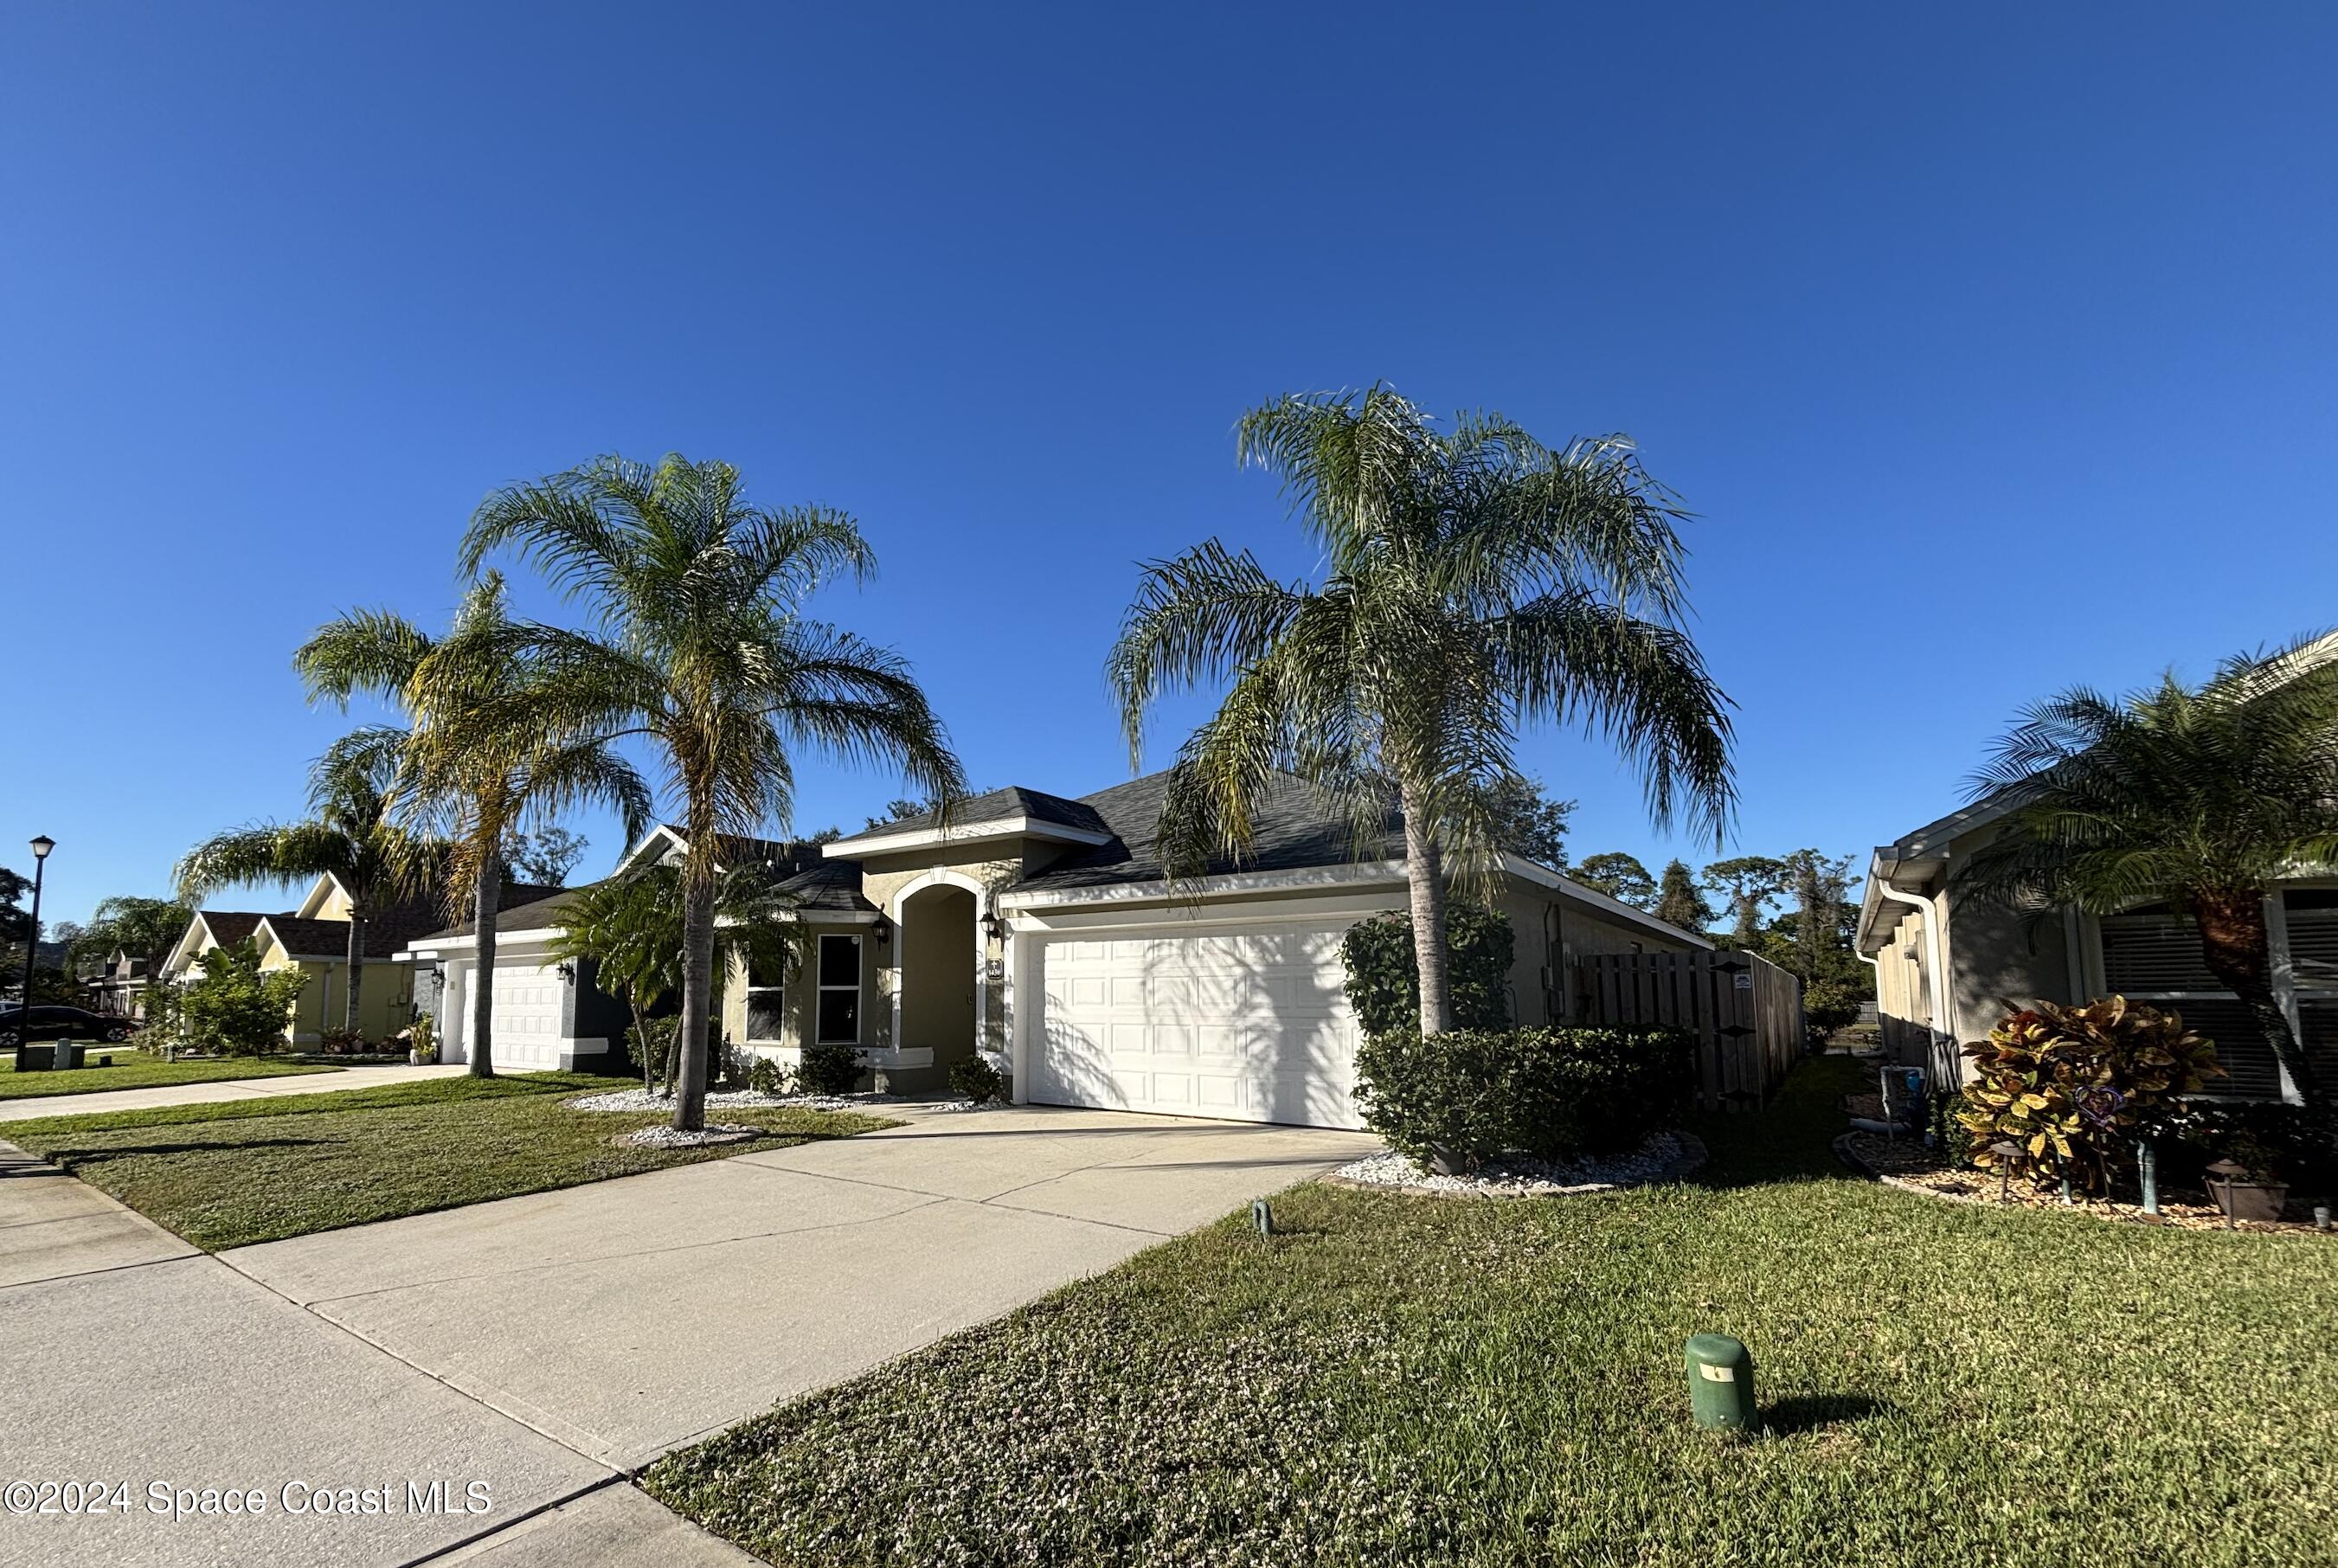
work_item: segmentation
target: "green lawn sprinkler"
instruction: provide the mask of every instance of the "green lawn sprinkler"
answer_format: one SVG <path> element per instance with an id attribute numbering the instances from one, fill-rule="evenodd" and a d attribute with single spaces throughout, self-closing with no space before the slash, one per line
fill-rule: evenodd
<path id="1" fill-rule="evenodd" d="M 1699 1427 L 1751 1435 L 1759 1429 L 1752 1359 L 1745 1345 L 1732 1337 L 1702 1332 L 1690 1338 L 1685 1344 L 1685 1364 L 1693 1417 Z"/>
<path id="2" fill-rule="evenodd" d="M 1262 1198 L 1253 1200 L 1252 1207 L 1252 1218 L 1262 1238 L 1272 1239 L 1275 1233 L 1272 1213 L 1268 1200 Z"/>

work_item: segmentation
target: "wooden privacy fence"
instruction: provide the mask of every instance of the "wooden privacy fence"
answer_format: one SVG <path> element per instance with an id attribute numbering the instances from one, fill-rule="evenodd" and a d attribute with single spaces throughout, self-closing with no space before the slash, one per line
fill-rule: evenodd
<path id="1" fill-rule="evenodd" d="M 1723 950 L 1598 955 L 1588 959 L 1593 1022 L 1617 1026 L 1664 1024 L 1681 1028 L 1695 1038 L 1700 1102 L 1709 1110 L 1757 1110 L 1805 1048 L 1801 983 L 1796 975 L 1756 956 Z"/>

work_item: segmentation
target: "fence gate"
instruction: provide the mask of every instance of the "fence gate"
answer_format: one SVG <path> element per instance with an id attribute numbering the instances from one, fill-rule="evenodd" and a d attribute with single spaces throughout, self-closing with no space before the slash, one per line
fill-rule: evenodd
<path id="1" fill-rule="evenodd" d="M 1695 1040 L 1699 1100 L 1706 1109 L 1733 1111 L 1758 1109 L 1805 1048 L 1801 983 L 1796 975 L 1757 956 L 1724 950 L 1594 956 L 1589 960 L 1594 1021 L 1616 1026 L 1665 1025 L 1681 1028 Z"/>

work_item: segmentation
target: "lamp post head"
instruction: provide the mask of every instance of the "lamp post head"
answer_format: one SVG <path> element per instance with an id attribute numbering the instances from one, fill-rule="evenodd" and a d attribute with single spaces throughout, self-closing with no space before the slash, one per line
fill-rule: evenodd
<path id="1" fill-rule="evenodd" d="M 44 835 L 34 837 L 30 842 L 30 847 L 36 861 L 44 860 L 54 847 L 54 841 Z"/>

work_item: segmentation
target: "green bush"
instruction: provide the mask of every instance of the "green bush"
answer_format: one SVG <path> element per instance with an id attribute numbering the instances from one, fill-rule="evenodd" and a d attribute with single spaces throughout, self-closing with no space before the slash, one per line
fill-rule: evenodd
<path id="1" fill-rule="evenodd" d="M 1001 1098 L 1004 1087 L 1004 1078 L 988 1061 L 978 1054 L 955 1063 L 948 1070 L 948 1080 L 951 1092 L 979 1104 Z"/>
<path id="2" fill-rule="evenodd" d="M 806 1093 L 840 1096 L 852 1093 L 863 1071 L 858 1047 L 849 1044 L 806 1044 L 801 1050 L 798 1078 Z"/>
<path id="3" fill-rule="evenodd" d="M 1972 1164 L 1973 1134 L 1961 1118 L 1970 1108 L 1961 1091 L 1931 1093 L 1928 1101 L 1928 1128 L 1936 1149 L 1951 1166 L 1964 1167 Z"/>
<path id="4" fill-rule="evenodd" d="M 1580 1027 L 1458 1031 L 1425 1039 L 1404 1028 L 1369 1038 L 1358 1054 L 1358 1100 L 1368 1125 L 1401 1153 L 1425 1162 L 1440 1157 L 1468 1168 L 1515 1151 L 1549 1161 L 1630 1149 L 1675 1118 L 1695 1085 L 1692 1041 L 1679 1031 Z"/>
<path id="5" fill-rule="evenodd" d="M 201 956 L 202 976 L 179 990 L 176 1000 L 178 1024 L 187 1041 L 199 1049 L 233 1055 L 255 1055 L 286 1050 L 286 1030 L 307 976 L 298 966 L 263 973 L 256 946 L 248 938 L 231 946 L 215 948 Z"/>
<path id="6" fill-rule="evenodd" d="M 1871 998 L 1871 993 L 1834 980 L 1814 979 L 1804 985 L 1803 1005 L 1806 1027 L 1822 1040 L 1858 1021 L 1863 1002 Z"/>
<path id="7" fill-rule="evenodd" d="M 2186 1028 L 2179 1014 L 2134 1004 L 2116 995 L 2078 1007 L 2044 1004 L 2006 1016 L 1986 1041 L 1965 1046 L 1963 1054 L 1975 1063 L 1975 1080 L 1965 1088 L 1959 1120 L 1971 1138 L 1972 1163 L 1989 1171 L 2004 1168 L 2041 1186 L 2067 1175 L 2091 1195 L 2107 1193 L 2114 1171 L 2126 1175 L 2138 1133 L 2150 1133 L 2176 1112 L 2175 1101 L 2223 1073 L 2212 1044 Z M 2011 1146 L 2006 1156 L 1994 1152 L 1999 1142 Z"/>
<path id="8" fill-rule="evenodd" d="M 2251 1174 L 2285 1181 L 2304 1199 L 2325 1199 L 2338 1194 L 2338 1110 L 2272 1102 L 2202 1103 L 2195 1102 L 2161 1119 L 2162 1181 L 2196 1181 L 2208 1163 L 2229 1159 L 2247 1168 Z"/>
<path id="9" fill-rule="evenodd" d="M 767 1055 L 754 1054 L 748 1068 L 747 1080 L 750 1087 L 757 1093 L 776 1097 L 788 1093 L 788 1073 L 778 1061 Z"/>
<path id="10" fill-rule="evenodd" d="M 1366 1037 L 1419 1027 L 1418 968 L 1409 916 L 1390 912 L 1357 924 L 1345 934 L 1341 947 L 1347 973 L 1345 991 Z M 1509 1025 L 1508 980 L 1514 955 L 1514 938 L 1508 919 L 1498 912 L 1458 899 L 1449 906 L 1447 916 L 1449 979 L 1456 1023 L 1463 1030 L 1502 1030 Z"/>

